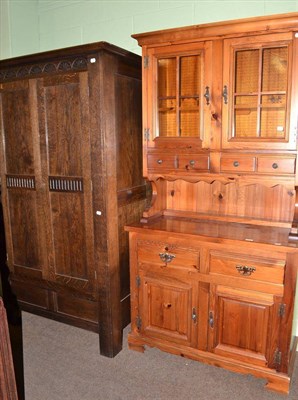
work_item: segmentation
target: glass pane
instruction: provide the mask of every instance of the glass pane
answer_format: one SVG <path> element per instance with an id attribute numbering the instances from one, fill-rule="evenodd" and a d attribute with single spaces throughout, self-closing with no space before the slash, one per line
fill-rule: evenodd
<path id="1" fill-rule="evenodd" d="M 284 95 L 276 94 L 272 94 L 270 95 L 263 95 L 262 97 L 262 101 L 261 101 L 263 106 L 284 107 L 286 106 L 286 96 Z"/>
<path id="2" fill-rule="evenodd" d="M 181 99 L 180 124 L 180 136 L 199 136 L 200 132 L 200 120 L 199 99 L 197 98 Z"/>
<path id="3" fill-rule="evenodd" d="M 242 108 L 240 109 L 235 109 L 234 114 L 235 127 L 234 137 L 241 138 L 246 138 L 250 137 L 255 138 L 257 137 L 257 108 Z"/>
<path id="4" fill-rule="evenodd" d="M 180 96 L 191 96 L 200 94 L 200 90 L 201 82 L 200 83 L 201 75 L 201 60 L 199 55 L 195 55 L 193 56 L 184 56 L 180 58 L 180 76 L 181 74 L 180 83 Z"/>
<path id="5" fill-rule="evenodd" d="M 176 58 L 169 58 L 165 59 L 159 59 L 158 62 L 158 97 L 176 96 Z"/>
<path id="6" fill-rule="evenodd" d="M 175 99 L 159 100 L 159 136 L 176 136 L 178 135 L 177 131 L 176 110 L 176 99 L 174 98 Z"/>
<path id="7" fill-rule="evenodd" d="M 262 80 L 262 91 L 287 91 L 287 71 L 288 65 L 287 61 L 288 57 L 288 51 L 287 47 L 282 47 L 278 48 L 274 48 L 264 49 L 263 52 Z"/>
<path id="8" fill-rule="evenodd" d="M 245 93 L 258 92 L 259 61 L 259 50 L 255 49 L 247 50 L 236 51 L 235 58 L 235 93 Z"/>
<path id="9" fill-rule="evenodd" d="M 158 90 L 159 124 L 159 136 L 177 136 L 176 109 L 176 58 L 168 58 L 164 59 L 158 59 Z"/>
<path id="10" fill-rule="evenodd" d="M 239 138 L 248 137 L 252 137 L 257 138 L 257 118 L 258 100 L 258 96 L 235 96 L 235 111 L 234 115 L 235 119 L 234 133 L 234 137 Z"/>
<path id="11" fill-rule="evenodd" d="M 286 113 L 284 108 L 267 108 L 265 107 L 261 109 L 261 129 L 260 136 L 263 138 L 285 138 L 285 121 Z"/>

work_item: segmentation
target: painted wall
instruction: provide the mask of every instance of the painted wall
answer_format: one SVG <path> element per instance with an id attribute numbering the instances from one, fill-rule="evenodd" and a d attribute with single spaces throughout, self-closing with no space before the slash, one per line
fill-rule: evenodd
<path id="1" fill-rule="evenodd" d="M 116 1 L 94 0 L 0 0 L 0 59 L 12 57 L 98 41 L 106 41 L 114 44 L 141 55 L 141 51 L 135 40 L 131 38 L 131 34 L 149 31 L 216 21 L 298 11 L 298 0 L 263 0 L 193 0 L 170 1 L 164 0 L 120 0 Z M 296 331 L 298 336 L 298 298 L 296 304 Z"/>
<path id="2" fill-rule="evenodd" d="M 75 45 L 98 41 L 107 41 L 126 49 L 140 54 L 140 49 L 135 40 L 131 38 L 131 34 L 155 30 L 215 21 L 298 11 L 298 1 L 294 0 L 263 0 L 239 0 L 235 1 L 227 0 L 178 0 L 174 1 L 160 0 L 65 0 L 0 0 L 0 58 L 6 58 Z"/>

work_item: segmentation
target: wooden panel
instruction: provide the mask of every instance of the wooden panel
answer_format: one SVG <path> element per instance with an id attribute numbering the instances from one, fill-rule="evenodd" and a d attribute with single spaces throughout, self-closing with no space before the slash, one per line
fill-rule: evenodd
<path id="1" fill-rule="evenodd" d="M 47 195 L 45 199 L 45 210 L 49 223 L 47 227 L 48 249 L 51 259 L 49 270 L 49 278 L 65 285 L 79 289 L 92 290 L 95 277 L 93 247 L 93 217 L 91 183 L 91 162 L 89 116 L 89 102 L 88 75 L 84 72 L 45 77 L 40 83 L 41 100 L 39 107 L 41 119 L 41 126 L 46 128 L 42 131 L 41 149 L 43 157 L 43 171 L 48 180 Z"/>
<path id="2" fill-rule="evenodd" d="M 278 337 L 277 328 L 279 319 L 277 306 L 274 302 L 273 296 L 267 294 L 230 288 L 222 286 L 216 287 L 212 286 L 212 297 L 210 307 L 210 311 L 213 315 L 215 325 L 209 327 L 209 341 L 213 341 L 212 350 L 217 354 L 226 356 L 261 366 L 266 366 L 272 362 L 274 352 L 277 346 L 276 337 Z M 275 335 L 271 330 L 274 325 Z"/>
<path id="3" fill-rule="evenodd" d="M 43 262 L 40 245 L 40 231 L 39 220 L 37 210 L 37 196 L 35 191 L 29 190 L 24 191 L 19 189 L 11 189 L 8 193 L 9 209 L 8 211 L 10 220 L 12 237 L 13 257 L 13 263 L 21 266 L 25 266 L 34 269 L 42 270 L 43 266 Z"/>
<path id="4" fill-rule="evenodd" d="M 24 303 L 47 310 L 50 308 L 49 295 L 49 290 L 39 286 L 36 284 L 34 285 L 27 282 L 17 281 L 13 280 L 13 288 L 14 292 L 21 304 Z"/>
<path id="5" fill-rule="evenodd" d="M 59 274 L 68 277 L 83 279 L 88 279 L 88 266 L 86 252 L 86 237 L 84 215 L 84 205 L 82 196 L 71 193 L 64 194 L 62 193 L 51 193 L 51 200 L 52 225 L 53 233 L 53 239 L 55 255 L 55 274 Z"/>
<path id="6" fill-rule="evenodd" d="M 48 155 L 49 171 L 50 175 L 75 176 L 82 176 L 82 151 L 81 146 L 82 124 L 81 115 L 82 111 L 80 103 L 80 88 L 78 80 L 78 73 L 73 75 L 60 77 L 49 79 L 44 79 L 45 90 L 44 88 L 48 149 Z"/>
<path id="7" fill-rule="evenodd" d="M 262 219 L 270 221 L 292 221 L 295 199 L 293 195 L 293 191 L 289 191 L 286 187 L 279 185 L 269 188 L 260 184 L 239 186 L 236 182 L 226 184 L 216 181 L 209 183 L 205 182 L 191 183 L 180 180 L 176 180 L 172 182 L 167 182 L 167 209 L 180 211 L 201 213 L 213 215 L 234 216 L 258 219 Z"/>
<path id="8" fill-rule="evenodd" d="M 187 269 L 193 272 L 198 272 L 200 269 L 200 249 L 189 246 L 185 243 L 171 243 L 170 241 L 166 243 L 155 241 L 138 240 L 138 249 L 137 251 L 139 263 L 156 264 L 171 270 L 180 269 Z"/>
<path id="9" fill-rule="evenodd" d="M 142 307 L 140 316 L 142 321 L 141 332 L 147 336 L 162 338 L 172 342 L 190 345 L 194 343 L 196 324 L 191 318 L 193 310 L 196 306 L 196 295 L 194 289 L 190 283 L 168 278 L 168 279 L 144 276 L 141 273 L 141 285 L 140 292 Z"/>
<path id="10" fill-rule="evenodd" d="M 119 75 L 115 75 L 115 109 L 116 135 L 115 161 L 117 164 L 117 191 L 138 186 L 143 183 L 142 172 L 142 142 L 142 133 L 141 106 L 142 102 L 141 93 L 141 80 L 127 76 Z"/>
<path id="11" fill-rule="evenodd" d="M 93 322 L 98 322 L 98 303 L 96 302 L 88 301 L 88 300 L 58 293 L 55 293 L 55 299 L 57 310 L 55 310 L 59 313 L 65 314 L 74 317 Z"/>
<path id="12" fill-rule="evenodd" d="M 277 175 L 280 174 L 294 174 L 295 172 L 296 157 L 287 158 L 275 157 L 265 157 L 258 156 L 257 167 L 258 172 L 263 173 L 268 173 Z"/>
<path id="13" fill-rule="evenodd" d="M 209 155 L 202 154 L 200 155 L 194 155 L 188 154 L 190 155 L 179 155 L 179 169 L 180 169 L 193 172 L 199 172 L 208 171 L 209 169 Z"/>
<path id="14" fill-rule="evenodd" d="M 164 154 L 148 154 L 147 163 L 148 161 L 148 169 L 150 170 L 154 170 L 157 172 L 161 172 L 164 170 L 172 169 L 176 169 L 178 164 L 177 163 L 177 156 L 173 155 L 169 155 L 162 153 Z"/>
<path id="15" fill-rule="evenodd" d="M 243 172 L 251 172 L 255 171 L 255 166 L 256 158 L 251 156 L 242 156 L 238 154 L 236 154 L 232 156 L 232 155 L 226 156 L 228 155 L 222 155 L 221 160 L 221 171 L 224 172 L 230 172 L 234 173 Z"/>
<path id="16" fill-rule="evenodd" d="M 3 135 L 5 139 L 5 149 L 6 171 L 9 174 L 35 174 L 34 159 L 34 149 L 33 138 L 31 134 L 32 129 L 32 125 L 30 109 L 30 99 L 29 86 L 27 82 L 20 81 L 15 83 L 2 85 L 2 89 L 0 90 L 1 98 L 3 125 Z"/>
<path id="17" fill-rule="evenodd" d="M 211 251 L 210 256 L 210 274 L 228 275 L 237 278 L 241 277 L 248 281 L 253 280 L 257 280 L 274 283 L 275 284 L 283 284 L 284 278 L 284 273 L 285 261 L 280 260 L 266 259 L 261 259 L 254 257 L 244 257 L 241 255 L 226 253 L 224 254 Z"/>

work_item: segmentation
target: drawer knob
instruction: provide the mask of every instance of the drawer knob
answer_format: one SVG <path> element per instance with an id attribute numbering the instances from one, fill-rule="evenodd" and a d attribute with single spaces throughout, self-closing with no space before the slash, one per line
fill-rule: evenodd
<path id="1" fill-rule="evenodd" d="M 193 166 L 195 165 L 195 160 L 190 160 L 189 163 L 192 167 Z"/>
<path id="2" fill-rule="evenodd" d="M 257 268 L 248 266 L 240 265 L 236 265 L 236 268 L 241 275 L 245 276 L 249 276 L 255 271 L 257 270 L 255 269 Z"/>
<path id="3" fill-rule="evenodd" d="M 163 160 L 162 159 L 158 159 L 157 162 L 159 165 L 163 163 Z"/>
<path id="4" fill-rule="evenodd" d="M 160 258 L 163 262 L 167 264 L 168 263 L 170 263 L 175 257 L 175 255 L 165 252 L 166 253 L 159 253 Z"/>
<path id="5" fill-rule="evenodd" d="M 273 169 L 277 169 L 278 168 L 278 164 L 277 163 L 273 163 L 272 166 Z"/>
<path id="6" fill-rule="evenodd" d="M 239 161 L 234 161 L 233 164 L 234 167 L 238 167 L 240 165 Z"/>

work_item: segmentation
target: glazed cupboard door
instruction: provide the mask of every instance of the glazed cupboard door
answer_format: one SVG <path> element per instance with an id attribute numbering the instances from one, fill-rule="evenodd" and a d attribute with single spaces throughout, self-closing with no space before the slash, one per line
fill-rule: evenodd
<path id="1" fill-rule="evenodd" d="M 211 95 L 211 74 L 210 70 L 211 60 L 211 41 L 186 45 L 177 45 L 168 47 L 159 47 L 148 50 L 148 55 L 144 57 L 144 67 L 146 91 L 144 113 L 144 126 L 148 128 L 147 137 L 149 146 L 157 146 L 164 141 L 168 142 L 175 139 L 177 146 L 180 140 L 189 140 L 196 141 L 200 147 L 207 147 L 210 129 L 210 115 L 209 111 Z"/>
<path id="2" fill-rule="evenodd" d="M 1 144 L 1 187 L 6 233 L 8 266 L 16 274 L 23 274 L 32 278 L 41 278 L 47 270 L 48 262 L 45 247 L 45 241 L 44 218 L 42 218 L 42 197 L 41 192 L 42 184 L 38 125 L 36 81 L 21 80 L 16 82 L 1 84 L 0 90 Z"/>
<path id="3" fill-rule="evenodd" d="M 91 144 L 90 137 L 88 72 L 80 72 L 46 77 L 38 81 L 39 106 L 39 114 L 41 141 L 42 174 L 46 186 L 44 196 L 43 209 L 47 222 L 46 228 L 49 263 L 49 274 L 48 279 L 76 289 L 91 292 L 95 290 L 94 249 L 93 220 L 91 174 Z"/>
<path id="4" fill-rule="evenodd" d="M 209 350 L 216 354 L 263 367 L 278 368 L 279 360 L 279 350 L 278 346 L 279 342 L 280 318 L 280 298 L 270 294 L 240 289 L 219 285 L 212 284 L 210 292 L 209 325 Z"/>
<path id="5" fill-rule="evenodd" d="M 277 149 L 296 150 L 297 112 L 295 105 L 297 101 L 297 86 L 295 56 L 294 46 L 297 39 L 293 39 L 293 33 L 285 33 L 229 39 L 224 40 L 223 89 L 222 147 L 227 149 L 231 148 L 258 149 L 272 150 Z"/>

